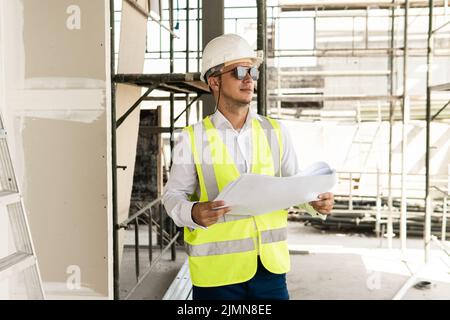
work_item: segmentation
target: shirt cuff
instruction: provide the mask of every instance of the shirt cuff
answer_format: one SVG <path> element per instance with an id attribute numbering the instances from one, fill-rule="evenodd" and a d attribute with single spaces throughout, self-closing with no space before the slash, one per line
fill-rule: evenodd
<path id="1" fill-rule="evenodd" d="M 183 221 L 184 226 L 185 226 L 191 229 L 207 229 L 207 227 L 204 227 L 194 222 L 192 218 L 192 209 L 193 205 L 198 202 L 196 202 L 187 201 L 182 203 L 181 210 L 181 217 Z"/>

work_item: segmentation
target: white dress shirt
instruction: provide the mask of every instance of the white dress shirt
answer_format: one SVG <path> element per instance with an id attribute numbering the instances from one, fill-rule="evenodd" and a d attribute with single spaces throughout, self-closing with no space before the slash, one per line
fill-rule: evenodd
<path id="1" fill-rule="evenodd" d="M 200 228 L 206 229 L 195 223 L 192 218 L 191 212 L 194 202 L 188 200 L 188 196 L 199 190 L 198 178 L 189 140 L 189 135 L 184 129 L 179 135 L 172 154 L 173 163 L 171 169 L 169 178 L 165 188 L 162 200 L 168 214 L 174 221 L 177 226 L 181 227 L 185 226 L 193 229 Z M 262 117 L 250 109 L 243 127 L 239 130 L 235 130 L 232 125 L 228 120 L 218 109 L 210 118 L 214 126 L 227 147 L 230 155 L 234 161 L 240 173 L 250 173 L 251 169 L 252 147 L 252 132 L 251 128 L 252 118 Z M 281 176 L 291 176 L 298 173 L 298 163 L 295 151 L 289 134 L 285 126 L 280 123 L 282 135 L 283 151 L 281 167 Z M 275 176 L 279 176 L 279 172 L 275 172 Z"/>

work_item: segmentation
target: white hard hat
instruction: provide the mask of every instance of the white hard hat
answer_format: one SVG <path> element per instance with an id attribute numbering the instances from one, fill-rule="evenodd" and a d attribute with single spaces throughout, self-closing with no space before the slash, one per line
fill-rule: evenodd
<path id="1" fill-rule="evenodd" d="M 203 51 L 201 75 L 201 80 L 206 82 L 205 74 L 208 73 L 208 76 L 223 67 L 224 65 L 238 62 L 242 60 L 250 60 L 253 64 L 258 66 L 262 63 L 263 59 L 256 56 L 254 52 L 246 40 L 236 34 L 225 34 L 211 40 L 205 47 Z"/>

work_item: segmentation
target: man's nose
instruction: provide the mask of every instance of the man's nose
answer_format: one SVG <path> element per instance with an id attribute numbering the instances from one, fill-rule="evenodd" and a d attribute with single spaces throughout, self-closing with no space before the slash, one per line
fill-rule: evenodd
<path id="1" fill-rule="evenodd" d="M 245 75 L 244 79 L 243 80 L 244 82 L 248 82 L 250 80 L 254 81 L 253 80 L 250 74 L 250 73 L 249 69 Z"/>

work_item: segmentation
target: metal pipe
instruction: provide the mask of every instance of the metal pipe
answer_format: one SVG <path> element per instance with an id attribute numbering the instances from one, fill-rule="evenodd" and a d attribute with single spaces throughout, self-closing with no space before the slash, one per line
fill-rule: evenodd
<path id="1" fill-rule="evenodd" d="M 138 218 L 135 218 L 134 225 L 135 223 L 135 265 L 136 279 L 138 282 L 140 273 L 139 252 L 139 227 Z"/>
<path id="2" fill-rule="evenodd" d="M 123 221 L 119 224 L 118 223 L 119 228 L 125 228 L 131 222 L 136 218 L 143 214 L 144 212 L 152 207 L 161 201 L 161 197 L 154 200 L 148 204 L 132 215 Z"/>
<path id="3" fill-rule="evenodd" d="M 376 4 L 377 9 L 388 9 L 393 7 L 397 5 L 403 8 L 405 4 L 405 0 L 395 1 L 390 3 L 383 1 L 379 2 L 370 0 L 371 1 L 331 1 L 327 2 L 317 1 L 312 0 L 310 1 L 299 1 L 299 3 L 289 3 L 280 5 L 282 11 L 305 11 L 319 9 L 323 11 L 328 10 L 363 10 L 368 7 L 374 6 Z M 425 8 L 427 4 L 426 1 L 420 0 L 412 0 L 410 6 L 414 8 Z M 441 0 L 437 3 L 441 6 L 444 5 L 444 1 Z"/>
<path id="4" fill-rule="evenodd" d="M 382 8 L 377 0 L 369 2 L 359 10 L 347 10 L 344 14 L 348 14 L 365 16 L 365 12 L 360 12 L 358 11 L 365 10 L 367 6 L 374 10 L 381 10 L 380 14 L 384 14 L 383 9 L 390 9 L 393 5 L 383 1 Z M 316 11 L 321 14 L 328 14 L 335 15 L 340 13 L 334 8 L 331 13 L 325 10 L 322 10 L 322 7 L 328 5 L 335 5 L 336 3 L 332 1 L 328 2 L 329 3 L 324 2 L 320 3 L 315 2 L 315 5 L 307 9 L 311 10 L 302 10 L 301 6 L 298 10 L 279 10 L 282 11 L 296 11 L 301 14 L 305 14 L 310 13 L 307 11 Z M 428 3 L 425 4 L 425 0 L 419 1 L 412 1 L 414 5 L 409 7 L 416 8 L 423 8 L 427 7 Z M 348 9 L 350 4 L 351 5 L 357 4 L 361 5 L 361 2 L 357 3 L 353 1 L 344 3 L 340 3 L 340 5 L 345 5 L 342 7 L 342 11 Z M 246 5 L 236 6 L 233 5 L 232 9 L 254 9 L 254 6 L 250 5 Z M 281 7 L 277 3 L 272 5 L 267 5 L 267 9 L 279 8 Z M 445 8 L 445 3 L 447 0 L 439 1 L 435 6 L 440 6 Z M 397 1 L 397 5 L 402 9 L 404 5 L 404 1 Z M 186 8 L 181 6 L 179 9 L 184 11 Z M 244 18 L 255 18 L 249 15 Z M 299 6 L 306 4 L 307 3 L 302 2 Z M 162 11 L 166 11 L 169 9 L 163 8 Z M 289 16 L 290 19 L 293 16 Z M 181 19 L 178 20 L 182 21 Z"/>
<path id="5" fill-rule="evenodd" d="M 393 206 L 392 191 L 392 156 L 393 134 L 393 124 L 394 120 L 393 118 L 395 105 L 395 101 L 390 101 L 389 124 L 389 166 L 388 173 L 389 171 L 388 180 L 388 206 L 387 229 L 387 237 L 388 249 L 392 249 L 393 226 L 392 215 Z M 390 95 L 393 96 L 395 91 L 394 70 L 394 58 L 395 38 L 395 6 L 393 5 L 391 8 L 392 13 L 391 24 L 391 49 L 388 62 L 389 62 L 390 72 L 390 84 L 389 82 Z M 391 3 L 395 4 L 395 0 Z"/>
<path id="6" fill-rule="evenodd" d="M 267 76 L 266 72 L 267 60 L 267 27 L 266 4 L 267 6 L 266 0 L 257 0 L 257 54 L 264 59 L 259 69 L 260 73 L 259 78 L 257 85 L 257 106 L 258 114 L 263 115 L 267 115 Z"/>
<path id="7" fill-rule="evenodd" d="M 280 75 L 287 76 L 332 76 L 341 77 L 358 76 L 356 77 L 365 76 L 389 76 L 390 72 L 389 70 L 357 70 L 359 71 L 351 70 L 340 70 L 336 71 L 324 70 L 303 70 L 301 71 L 288 71 L 280 72 Z"/>
<path id="8" fill-rule="evenodd" d="M 293 11 L 289 16 L 285 16 L 281 17 L 272 15 L 271 20 L 290 19 L 299 19 L 303 18 L 307 19 L 316 16 L 319 18 L 330 18 L 353 17 L 360 17 L 364 18 L 367 14 L 361 10 L 359 11 L 351 11 L 353 12 L 343 10 L 339 11 L 330 12 L 318 10 L 316 9 L 309 11 L 299 11 L 295 16 Z M 225 17 L 224 20 L 244 20 L 255 19 L 254 15 L 250 14 L 241 14 L 238 18 L 234 16 Z M 246 9 L 247 12 L 251 12 L 248 10 L 256 8 L 255 6 L 234 6 L 228 9 L 236 10 L 239 9 Z M 377 17 L 390 17 L 390 13 L 386 14 L 384 10 L 378 10 Z M 274 9 L 279 9 L 279 6 L 268 5 L 266 7 L 269 12 L 270 9 L 273 13 Z M 378 9 L 372 8 L 374 10 Z M 241 12 L 244 13 L 244 11 Z"/>
<path id="9" fill-rule="evenodd" d="M 290 95 L 285 95 L 280 98 L 276 95 L 270 95 L 267 100 L 277 100 L 281 99 L 286 102 L 290 101 L 294 102 L 305 101 L 315 101 L 319 102 L 324 101 L 347 101 L 354 100 L 367 101 L 382 100 L 386 101 L 399 100 L 402 96 L 386 96 L 380 95 L 375 96 L 355 95 L 330 95 L 326 96 L 314 94 L 309 95 L 307 94 L 294 94 Z"/>
<path id="10" fill-rule="evenodd" d="M 317 10 L 315 10 L 315 14 L 313 18 L 313 50 L 316 50 L 317 48 Z"/>
<path id="11" fill-rule="evenodd" d="M 432 241 L 442 250 L 449 256 L 450 256 L 450 254 L 448 250 L 444 245 L 444 243 L 440 242 L 436 236 L 432 235 L 431 238 Z"/>
<path id="12" fill-rule="evenodd" d="M 170 242 L 170 235 L 167 231 L 163 230 L 163 235 L 164 239 L 167 243 Z M 152 223 L 156 225 L 159 223 L 153 219 L 152 218 Z"/>
<path id="13" fill-rule="evenodd" d="M 369 7 L 366 8 L 365 25 L 365 48 L 368 49 L 369 43 L 369 25 L 368 27 L 369 21 Z"/>
<path id="14" fill-rule="evenodd" d="M 431 121 L 432 121 L 446 108 L 450 103 L 450 101 L 448 101 L 435 115 L 434 114 L 432 118 L 431 116 Z"/>
<path id="15" fill-rule="evenodd" d="M 187 93 L 185 99 L 186 106 L 185 111 L 184 109 L 183 113 L 185 112 L 186 113 L 185 122 L 186 126 L 189 126 L 190 107 L 191 103 L 189 103 L 189 96 Z"/>
<path id="16" fill-rule="evenodd" d="M 347 48 L 349 49 L 341 49 L 335 50 L 331 49 L 323 50 L 319 49 L 313 50 L 296 50 L 296 52 L 290 53 L 289 52 L 285 53 L 276 51 L 271 53 L 269 58 L 290 57 L 305 57 L 328 58 L 332 58 L 336 57 L 340 58 L 345 57 L 371 57 L 369 58 L 378 57 L 385 57 L 387 53 L 388 55 L 390 50 L 364 49 L 359 49 L 357 48 L 353 49 Z M 410 48 L 410 57 L 426 57 L 426 49 L 422 48 Z M 450 50 L 446 49 L 436 49 L 435 54 L 436 56 L 445 57 L 449 56 Z M 396 58 L 402 56 L 403 54 L 401 49 L 396 49 L 395 54 Z"/>
<path id="17" fill-rule="evenodd" d="M 349 205 L 348 203 L 349 210 L 353 210 L 353 181 L 352 174 L 350 171 L 349 180 Z"/>
<path id="18" fill-rule="evenodd" d="M 444 243 L 446 240 L 446 231 L 447 213 L 447 199 L 448 195 L 444 195 L 443 204 L 443 209 L 442 222 L 441 237 L 441 241 Z"/>
<path id="19" fill-rule="evenodd" d="M 170 101 L 170 96 L 152 96 L 142 99 L 145 101 Z M 185 101 L 185 97 L 177 96 L 175 97 L 175 101 Z"/>
<path id="20" fill-rule="evenodd" d="M 429 19 L 427 45 L 427 65 L 426 84 L 427 88 L 426 95 L 427 93 L 426 106 L 426 132 L 425 177 L 425 224 L 424 229 L 424 257 L 425 263 L 429 263 L 431 240 L 431 215 L 432 207 L 430 189 L 430 142 L 431 120 L 431 72 L 433 36 L 432 32 L 433 28 L 433 8 L 434 2 L 433 0 L 429 0 Z"/>
<path id="21" fill-rule="evenodd" d="M 151 207 L 149 210 L 148 230 L 148 232 L 149 252 L 148 250 L 149 258 L 149 263 L 153 262 L 152 261 L 153 256 L 153 252 L 152 248 L 153 244 L 152 225 L 152 216 L 153 210 Z"/>
<path id="22" fill-rule="evenodd" d="M 145 132 L 149 134 L 158 133 L 170 133 L 170 127 L 166 127 L 150 126 L 141 126 L 140 129 L 143 132 Z M 184 127 L 176 127 L 173 129 L 178 130 L 183 130 Z"/>
<path id="23" fill-rule="evenodd" d="M 355 17 L 352 17 L 352 52 L 355 47 Z"/>
<path id="24" fill-rule="evenodd" d="M 186 4 L 186 71 L 188 74 L 189 70 L 189 63 L 190 65 L 189 56 L 189 27 L 190 23 L 189 18 L 189 13 L 190 9 L 189 5 L 189 1 L 187 1 Z M 186 126 L 190 125 L 189 124 L 189 118 L 190 112 L 189 105 L 190 107 L 189 100 L 189 94 L 186 94 Z"/>
<path id="25" fill-rule="evenodd" d="M 119 283 L 119 248 L 118 239 L 119 235 L 118 220 L 117 185 L 117 173 L 116 168 L 117 164 L 116 143 L 116 113 L 115 84 L 113 80 L 115 72 L 115 45 L 114 47 L 115 39 L 114 4 L 114 0 L 109 0 L 110 12 L 110 50 L 111 96 L 111 157 L 112 179 L 112 217 L 113 223 L 112 227 L 113 231 L 113 297 L 116 301 L 120 298 Z"/>
<path id="26" fill-rule="evenodd" d="M 400 228 L 401 250 L 404 255 L 406 252 L 407 226 L 407 210 L 406 187 L 406 181 L 407 137 L 407 127 L 409 119 L 409 103 L 407 85 L 407 80 L 408 72 L 407 74 L 408 62 L 408 18 L 409 0 L 406 0 L 404 10 L 405 14 L 404 21 L 404 39 L 403 62 L 403 78 L 402 121 L 402 154 L 401 177 L 401 205 Z"/>
<path id="27" fill-rule="evenodd" d="M 175 226 L 175 225 L 172 219 L 170 221 L 170 239 L 172 239 L 176 233 Z M 173 242 L 171 248 L 171 260 L 174 261 L 176 260 L 176 244 L 177 243 Z"/>
<path id="28" fill-rule="evenodd" d="M 173 120 L 176 121 L 181 117 L 181 116 L 185 111 L 187 114 L 186 126 L 187 125 L 188 125 L 188 108 L 190 108 L 191 105 L 201 97 L 201 94 L 199 94 L 188 103 L 187 104 L 186 108 Z"/>
<path id="29" fill-rule="evenodd" d="M 200 11 L 201 13 L 200 6 L 200 0 L 197 0 L 197 72 L 200 72 L 200 26 Z M 200 121 L 200 101 L 197 101 L 196 106 L 196 111 L 197 121 Z"/>
<path id="30" fill-rule="evenodd" d="M 119 74 L 115 75 L 114 80 L 117 83 L 133 84 L 143 86 L 149 86 L 155 83 L 159 83 L 168 84 L 171 82 L 179 82 L 200 81 L 200 73 L 164 73 L 162 74 Z"/>
<path id="31" fill-rule="evenodd" d="M 450 21 L 447 21 L 441 25 L 435 29 L 434 29 L 432 33 L 434 34 L 435 33 L 441 29 L 445 27 L 449 24 L 450 24 Z"/>
<path id="32" fill-rule="evenodd" d="M 163 206 L 159 205 L 159 211 L 160 215 L 159 228 L 160 233 L 159 234 L 160 238 L 159 239 L 160 243 L 160 247 L 161 251 L 163 250 L 164 232 L 163 234 L 164 228 L 164 218 L 163 214 L 162 207 Z"/>
<path id="33" fill-rule="evenodd" d="M 157 19 L 150 14 L 143 8 L 137 3 L 131 0 L 125 0 L 128 4 L 147 19 L 149 18 L 155 22 L 161 27 L 168 31 L 173 37 L 179 38 L 179 36 L 172 30 L 172 26 L 169 28 L 162 24 L 160 20 Z"/>
<path id="34" fill-rule="evenodd" d="M 126 119 L 140 104 L 144 99 L 146 97 L 155 89 L 159 86 L 159 83 L 156 83 L 147 89 L 147 90 L 132 106 L 117 120 L 116 124 L 116 128 L 118 128 Z"/>
<path id="35" fill-rule="evenodd" d="M 170 144 L 170 148 L 171 152 L 172 152 L 174 145 L 174 137 L 173 133 L 174 129 L 174 94 L 170 92 Z M 174 51 L 173 37 L 174 36 L 170 35 L 170 73 L 172 74 L 174 71 L 174 54 L 173 49 Z M 173 0 L 169 0 L 169 20 L 170 28 L 174 27 L 173 26 Z"/>
<path id="36" fill-rule="evenodd" d="M 189 48 L 190 39 L 189 38 L 190 23 L 189 18 L 190 9 L 189 5 L 189 1 L 186 1 L 186 45 L 185 43 L 186 47 L 186 73 L 190 72 L 189 71 Z"/>
<path id="37" fill-rule="evenodd" d="M 200 50 L 201 47 L 200 46 L 201 41 L 200 40 L 200 11 L 201 13 L 200 6 L 200 1 L 202 0 L 197 0 L 197 58 L 197 72 L 200 72 Z"/>
<path id="38" fill-rule="evenodd" d="M 377 237 L 380 237 L 380 232 L 381 212 L 381 195 L 380 181 L 381 183 L 380 176 L 380 171 L 378 166 L 377 169 L 377 174 L 376 178 L 377 188 L 376 209 L 376 224 L 375 229 Z"/>

